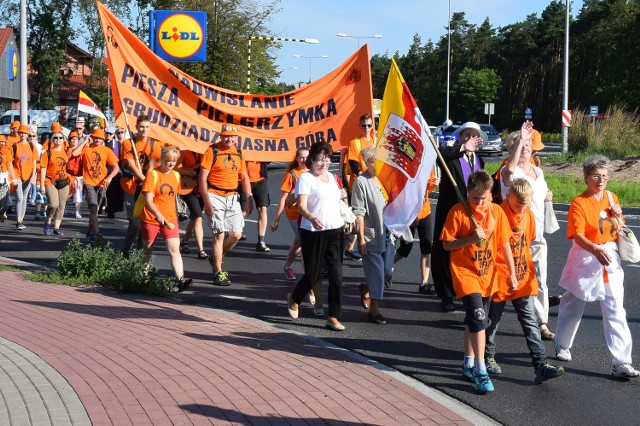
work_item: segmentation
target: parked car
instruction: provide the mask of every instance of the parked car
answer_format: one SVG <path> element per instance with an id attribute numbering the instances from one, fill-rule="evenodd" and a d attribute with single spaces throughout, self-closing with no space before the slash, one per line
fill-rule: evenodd
<path id="1" fill-rule="evenodd" d="M 435 129 L 434 133 L 434 137 L 437 137 L 438 144 L 440 148 L 454 145 L 457 139 L 457 137 L 452 133 L 461 126 L 459 124 L 451 125 L 447 127 L 443 126 L 439 126 Z"/>
<path id="2" fill-rule="evenodd" d="M 493 125 L 487 124 L 480 124 L 480 128 L 488 135 L 488 139 L 486 143 L 481 144 L 478 150 L 480 154 L 486 153 L 490 155 L 495 153 L 499 155 L 501 154 L 504 148 L 504 143 L 501 138 L 500 135 Z"/>

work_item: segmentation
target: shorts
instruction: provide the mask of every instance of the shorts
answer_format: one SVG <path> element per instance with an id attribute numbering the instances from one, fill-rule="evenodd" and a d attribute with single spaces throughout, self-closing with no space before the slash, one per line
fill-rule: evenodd
<path id="1" fill-rule="evenodd" d="M 98 206 L 100 200 L 106 197 L 106 188 L 101 187 L 97 188 L 91 185 L 85 185 L 85 189 L 86 199 L 89 208 L 96 206 Z"/>
<path id="2" fill-rule="evenodd" d="M 214 215 L 210 218 L 210 227 L 215 235 L 224 232 L 242 233 L 244 225 L 244 218 L 240 206 L 238 193 L 234 193 L 226 196 L 222 196 L 208 192 L 208 195 L 214 209 Z"/>
<path id="3" fill-rule="evenodd" d="M 270 205 L 270 199 L 268 189 L 268 182 L 266 178 L 259 181 L 251 183 L 251 188 L 254 200 L 254 208 L 267 207 Z M 240 201 L 243 211 L 246 204 L 246 196 L 242 190 L 239 191 L 241 199 Z"/>
<path id="4" fill-rule="evenodd" d="M 204 208 L 204 202 L 200 196 L 195 194 L 195 192 L 185 195 L 181 196 L 187 207 L 190 213 L 189 218 L 192 220 L 202 216 L 203 206 Z"/>
<path id="5" fill-rule="evenodd" d="M 154 242 L 159 232 L 162 234 L 164 241 L 173 238 L 180 238 L 180 232 L 177 219 L 171 223 L 175 224 L 174 225 L 174 229 L 172 230 L 165 226 L 162 226 L 156 223 L 141 222 L 141 228 L 142 240 L 147 241 Z"/>
<path id="6" fill-rule="evenodd" d="M 464 322 L 469 328 L 470 332 L 475 333 L 488 328 L 491 324 L 489 317 L 490 297 L 482 297 L 480 293 L 474 293 L 462 297 L 461 299 L 465 310 L 465 315 Z"/>

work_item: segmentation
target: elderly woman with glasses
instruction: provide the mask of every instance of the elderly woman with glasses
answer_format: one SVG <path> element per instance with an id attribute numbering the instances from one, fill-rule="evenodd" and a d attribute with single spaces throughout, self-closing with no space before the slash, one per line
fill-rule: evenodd
<path id="1" fill-rule="evenodd" d="M 62 133 L 58 132 L 54 132 L 51 137 L 48 149 L 42 154 L 40 164 L 40 194 L 46 194 L 49 203 L 45 223 L 43 229 L 44 235 L 50 235 L 63 236 L 64 234 L 60 231 L 60 227 L 64 213 L 67 199 L 69 195 L 70 185 L 70 178 L 66 170 L 66 165 L 69 159 L 68 155 L 64 149 L 64 138 Z"/>
<path id="2" fill-rule="evenodd" d="M 545 201 L 551 201 L 553 196 L 546 183 L 542 169 L 532 164 L 531 158 L 532 152 L 533 123 L 526 121 L 522 126 L 520 131 L 512 132 L 508 137 L 506 143 L 509 154 L 506 164 L 501 171 L 500 181 L 502 198 L 506 199 L 510 184 L 514 179 L 523 178 L 533 187 L 533 198 L 531 202 L 531 210 L 534 215 L 536 226 L 536 238 L 531 243 L 531 252 L 538 284 L 538 294 L 534 299 L 534 305 L 538 319 L 541 336 L 543 340 L 553 340 L 555 334 L 550 331 L 547 325 L 549 316 L 549 308 L 547 278 L 547 244 L 543 234 L 544 228 L 544 215 Z"/>
<path id="3" fill-rule="evenodd" d="M 627 323 L 626 312 L 623 305 L 624 295 L 624 275 L 616 241 L 619 230 L 619 223 L 625 220 L 616 194 L 606 190 L 612 167 L 609 159 L 599 154 L 587 158 L 583 164 L 583 173 L 587 189 L 572 201 L 568 214 L 567 238 L 572 239 L 573 243 L 558 284 L 567 290 L 560 303 L 554 346 L 559 360 L 569 362 L 572 358 L 571 349 L 587 302 L 599 301 L 603 318 L 605 340 L 612 357 L 612 376 L 620 378 L 631 378 L 640 376 L 640 372 L 632 366 L 632 337 Z"/>
<path id="4" fill-rule="evenodd" d="M 321 263 L 324 258 L 328 268 L 329 285 L 328 296 L 328 317 L 325 328 L 340 332 L 346 328 L 339 321 L 342 299 L 342 258 L 344 221 L 340 213 L 339 204 L 347 194 L 338 184 L 336 177 L 328 171 L 331 160 L 332 149 L 329 143 L 316 143 L 311 147 L 305 163 L 309 171 L 302 174 L 297 180 L 295 193 L 298 199 L 298 210 L 302 217 L 300 227 L 300 238 L 305 271 L 304 275 L 297 284 L 293 292 L 287 295 L 288 313 L 294 319 L 298 317 L 298 308 L 320 276 Z"/>

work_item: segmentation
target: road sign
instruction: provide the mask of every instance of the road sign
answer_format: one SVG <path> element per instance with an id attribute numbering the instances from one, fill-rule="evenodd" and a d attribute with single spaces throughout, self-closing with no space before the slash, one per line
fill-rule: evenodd
<path id="1" fill-rule="evenodd" d="M 599 114 L 599 110 L 598 106 L 590 106 L 590 116 L 593 117 L 597 117 Z"/>
<path id="2" fill-rule="evenodd" d="M 527 107 L 525 110 L 525 119 L 532 119 L 533 112 L 531 108 Z"/>
<path id="3" fill-rule="evenodd" d="M 495 110 L 495 104 L 493 103 L 485 103 L 485 108 L 484 112 L 486 115 L 490 115 L 495 114 L 494 108 Z"/>
<path id="4" fill-rule="evenodd" d="M 563 110 L 562 113 L 562 127 L 571 127 L 572 117 L 572 110 Z"/>

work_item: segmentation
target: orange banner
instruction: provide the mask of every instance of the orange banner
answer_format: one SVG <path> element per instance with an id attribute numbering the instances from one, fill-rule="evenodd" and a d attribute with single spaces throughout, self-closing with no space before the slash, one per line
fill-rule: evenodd
<path id="1" fill-rule="evenodd" d="M 271 96 L 248 94 L 220 88 L 198 81 L 158 57 L 102 4 L 97 2 L 102 28 L 106 39 L 107 55 L 114 100 L 114 109 L 117 125 L 125 126 L 123 107 L 131 126 L 135 125 L 136 117 L 144 113 L 152 119 L 151 137 L 187 149 L 202 153 L 210 144 L 218 142 L 221 123 L 232 123 L 239 129 L 238 144 L 246 160 L 259 161 L 291 161 L 298 146 L 309 146 L 318 142 L 329 142 L 336 151 L 346 147 L 350 140 L 360 136 L 359 117 L 366 113 L 372 114 L 372 93 L 368 46 L 363 46 L 338 68 L 326 76 L 299 89 L 284 94 Z"/>

